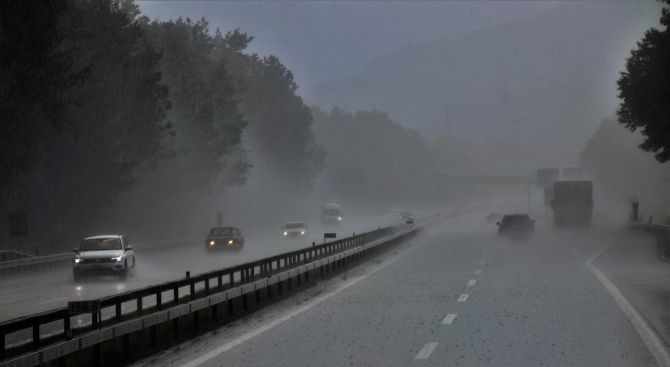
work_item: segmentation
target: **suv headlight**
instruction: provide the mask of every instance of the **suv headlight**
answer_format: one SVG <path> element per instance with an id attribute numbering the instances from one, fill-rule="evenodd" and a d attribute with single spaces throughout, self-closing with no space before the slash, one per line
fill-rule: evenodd
<path id="1" fill-rule="evenodd" d="M 121 256 L 113 257 L 112 259 L 113 261 L 120 262 L 123 260 L 123 255 L 119 255 Z"/>
<path id="2" fill-rule="evenodd" d="M 75 258 L 74 261 L 75 264 L 81 263 L 83 260 L 82 258 Z"/>

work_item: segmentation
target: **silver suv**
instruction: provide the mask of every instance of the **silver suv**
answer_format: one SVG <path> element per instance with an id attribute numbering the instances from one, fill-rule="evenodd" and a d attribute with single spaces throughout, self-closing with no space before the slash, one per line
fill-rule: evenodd
<path id="1" fill-rule="evenodd" d="M 124 281 L 127 277 L 129 269 L 134 268 L 136 264 L 134 253 L 126 238 L 121 235 L 103 235 L 85 238 L 79 247 L 74 249 L 75 256 L 73 266 L 73 275 L 75 281 L 79 280 L 84 273 L 95 273 L 117 275 Z"/>

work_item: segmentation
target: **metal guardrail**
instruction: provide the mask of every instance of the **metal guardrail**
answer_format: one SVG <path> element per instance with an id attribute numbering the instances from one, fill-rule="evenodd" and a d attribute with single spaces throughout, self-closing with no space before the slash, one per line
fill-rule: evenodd
<path id="1" fill-rule="evenodd" d="M 632 229 L 641 232 L 652 234 L 655 236 L 656 242 L 658 246 L 659 256 L 662 260 L 666 261 L 670 260 L 670 225 L 655 224 L 651 224 L 642 222 L 634 222 L 630 221 L 632 222 L 628 222 L 628 226 Z"/>
<path id="2" fill-rule="evenodd" d="M 27 258 L 15 260 L 0 262 L 0 272 L 12 274 L 17 272 L 39 270 L 37 269 L 56 267 L 64 265 L 70 265 L 74 257 L 74 253 L 66 253 L 64 254 L 60 254 L 48 256 Z"/>
<path id="3" fill-rule="evenodd" d="M 255 292 L 258 299 L 262 289 L 286 280 L 290 283 L 296 276 L 299 284 L 302 273 L 309 277 L 309 271 L 320 269 L 322 277 L 329 264 L 338 264 L 342 261 L 358 255 L 384 243 L 414 231 L 411 226 L 401 225 L 381 229 L 332 242 L 265 258 L 260 260 L 144 288 L 100 299 L 102 309 L 114 307 L 114 315 L 111 326 L 97 330 L 101 325 L 97 314 L 91 314 L 91 325 L 84 330 L 76 329 L 85 333 L 72 339 L 71 319 L 67 307 L 0 323 L 0 366 L 33 366 L 57 359 L 61 360 L 66 355 L 94 345 L 97 365 L 100 353 L 100 343 L 113 338 L 124 336 L 124 348 L 129 334 L 140 329 L 151 328 L 150 334 L 155 338 L 155 326 L 160 323 L 176 319 L 189 313 L 196 313 L 195 321 L 199 324 L 199 310 L 212 306 L 212 315 L 218 315 L 217 304 L 228 301 L 229 312 L 234 298 L 242 297 L 246 307 L 246 295 Z M 33 330 L 30 345 L 33 351 L 7 361 L 5 335 L 27 329 Z M 51 323 L 62 323 L 61 341 L 49 346 L 42 345 L 41 341 L 40 326 Z M 122 305 L 127 302 L 134 302 L 139 316 L 133 320 L 122 322 Z M 142 315 L 142 303 L 144 297 L 153 297 L 158 311 L 146 316 Z M 166 309 L 162 297 L 164 292 L 172 292 L 174 306 Z M 181 305 L 179 290 L 185 287 L 189 288 L 189 302 Z M 196 299 L 196 284 L 204 285 L 204 298 Z M 228 281 L 224 287 L 224 278 Z M 216 285 L 212 287 L 212 279 Z"/>

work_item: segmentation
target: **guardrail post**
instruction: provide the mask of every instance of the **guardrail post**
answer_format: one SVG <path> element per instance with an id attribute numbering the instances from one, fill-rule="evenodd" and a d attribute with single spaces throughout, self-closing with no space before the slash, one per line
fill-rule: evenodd
<path id="1" fill-rule="evenodd" d="M 40 340 L 40 336 L 39 329 L 40 325 L 38 324 L 34 325 L 33 324 L 32 331 L 33 336 L 32 344 L 35 349 L 39 347 Z"/>
<path id="2" fill-rule="evenodd" d="M 190 298 L 191 300 L 195 300 L 196 295 L 195 294 L 195 282 L 192 280 L 191 280 L 189 285 L 190 289 Z"/>
<path id="3" fill-rule="evenodd" d="M 218 292 L 222 292 L 223 290 L 223 284 L 222 275 L 218 275 L 217 280 L 218 284 L 217 285 Z"/>
<path id="4" fill-rule="evenodd" d="M 297 283 L 298 287 L 300 287 L 302 283 L 301 280 L 302 275 L 298 272 L 297 277 Z"/>
<path id="5" fill-rule="evenodd" d="M 272 285 L 268 284 L 267 289 L 267 295 L 268 299 L 273 299 L 272 289 Z"/>
<path id="6" fill-rule="evenodd" d="M 261 294 L 260 290 L 256 290 L 255 293 L 256 297 L 255 298 L 257 304 L 261 302 Z"/>
<path id="7" fill-rule="evenodd" d="M 229 273 L 229 286 L 232 287 L 234 286 L 234 272 L 231 271 L 230 275 Z"/>
<path id="8" fill-rule="evenodd" d="M 67 340 L 71 340 L 72 338 L 72 332 L 70 322 L 70 316 L 68 315 L 67 314 L 63 320 L 63 328 L 66 341 Z M 2 338 L 2 339 L 4 343 L 4 334 Z M 0 354 L 0 359 L 1 361 L 2 357 Z M 4 347 L 3 345 L 3 349 L 4 351 Z"/>
<path id="9" fill-rule="evenodd" d="M 158 310 L 162 310 L 163 309 L 162 300 L 162 291 L 160 291 L 156 293 L 156 305 Z"/>
<path id="10" fill-rule="evenodd" d="M 279 296 L 282 296 L 283 294 L 283 285 L 281 280 L 279 280 L 277 284 L 278 292 Z"/>
<path id="11" fill-rule="evenodd" d="M 180 327 L 179 318 L 181 317 L 176 317 L 178 318 L 173 319 L 173 334 L 175 339 L 179 339 L 180 335 Z"/>
<path id="12" fill-rule="evenodd" d="M 233 315 L 234 313 L 233 303 L 233 299 L 228 299 L 228 311 L 229 315 Z"/>
<path id="13" fill-rule="evenodd" d="M 137 306 L 137 311 L 141 316 L 143 309 L 143 303 L 142 299 L 143 297 L 139 296 L 141 297 L 138 297 L 136 302 Z"/>
<path id="14" fill-rule="evenodd" d="M 92 313 L 91 316 L 92 324 L 92 328 L 95 329 L 99 328 L 99 324 L 98 315 L 97 313 Z"/>
<path id="15" fill-rule="evenodd" d="M 175 305 L 179 304 L 179 287 L 177 286 L 176 285 L 173 289 L 173 295 L 174 303 Z"/>
<path id="16" fill-rule="evenodd" d="M 152 325 L 151 327 L 150 325 L 150 343 L 152 348 L 157 348 L 157 338 L 156 325 Z"/>
<path id="17" fill-rule="evenodd" d="M 243 309 L 246 310 L 248 309 L 248 299 L 247 294 L 243 294 L 242 296 L 243 304 Z"/>
<path id="18" fill-rule="evenodd" d="M 115 318 L 117 322 L 120 322 L 121 320 L 122 315 L 121 310 L 121 303 L 117 301 L 117 302 L 115 305 Z"/>
<path id="19" fill-rule="evenodd" d="M 206 295 L 210 295 L 209 278 L 205 279 L 205 293 Z"/>
<path id="20" fill-rule="evenodd" d="M 101 367 L 102 365 L 102 360 L 101 345 L 100 343 L 93 345 L 94 353 L 94 362 L 96 367 Z"/>
<path id="21" fill-rule="evenodd" d="M 130 362 L 131 360 L 131 353 L 130 338 L 130 334 L 127 334 L 123 335 L 123 348 L 124 358 L 126 362 Z"/>
<path id="22" fill-rule="evenodd" d="M 196 310 L 195 312 L 194 310 L 194 325 L 196 330 L 200 330 L 200 310 Z"/>
<path id="23" fill-rule="evenodd" d="M 218 312 L 218 304 L 215 304 L 210 307 L 213 321 L 217 321 L 219 317 Z"/>

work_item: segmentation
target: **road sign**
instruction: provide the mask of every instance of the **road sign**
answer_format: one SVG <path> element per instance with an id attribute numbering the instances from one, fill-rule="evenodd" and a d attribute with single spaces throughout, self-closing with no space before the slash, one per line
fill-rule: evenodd
<path id="1" fill-rule="evenodd" d="M 17 212 L 10 212 L 8 216 L 9 220 L 9 227 L 10 237 L 28 236 L 27 216 L 25 211 L 19 211 Z"/>
<path id="2" fill-rule="evenodd" d="M 336 233 L 324 233 L 324 238 L 336 238 Z"/>
<path id="3" fill-rule="evenodd" d="M 93 313 L 99 313 L 101 310 L 100 304 L 100 300 L 94 300 L 90 301 L 76 301 L 68 302 L 68 316 L 74 316 L 82 314 Z"/>

